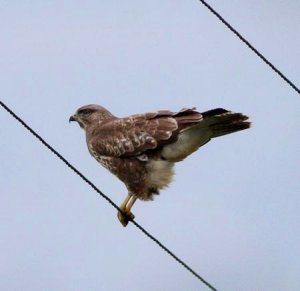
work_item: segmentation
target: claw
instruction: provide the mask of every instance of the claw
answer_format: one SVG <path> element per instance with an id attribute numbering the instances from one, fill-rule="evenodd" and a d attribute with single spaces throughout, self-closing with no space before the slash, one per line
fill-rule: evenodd
<path id="1" fill-rule="evenodd" d="M 119 220 L 124 227 L 126 227 L 129 221 L 134 219 L 135 216 L 130 212 L 128 213 L 124 212 L 120 212 L 120 210 L 117 215 Z"/>

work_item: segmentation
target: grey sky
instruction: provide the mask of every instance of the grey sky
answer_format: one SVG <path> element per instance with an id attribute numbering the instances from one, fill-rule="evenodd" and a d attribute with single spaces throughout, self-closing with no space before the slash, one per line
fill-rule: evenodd
<path id="1" fill-rule="evenodd" d="M 68 118 L 79 106 L 91 103 L 101 104 L 119 116 L 160 109 L 178 110 L 184 107 L 196 106 L 200 111 L 220 107 L 249 114 L 254 126 L 249 130 L 214 140 L 184 162 L 177 165 L 175 182 L 152 202 L 137 202 L 133 209 L 138 221 L 219 290 L 300 290 L 299 182 L 300 148 L 299 129 L 300 117 L 299 96 L 260 60 L 197 1 L 1 1 L 0 6 L 0 98 L 19 114 L 52 145 L 119 205 L 127 193 L 124 185 L 94 161 L 88 154 L 82 130 L 74 124 L 68 125 Z M 0 279 L 0 290 L 56 290 L 60 291 L 87 290 L 208 290 L 204 286 L 131 225 L 124 229 L 118 222 L 115 211 L 6 113 L 0 109 Z M 299 86 L 300 82 L 299 1 L 219 1 L 208 1 L 264 54 Z"/>

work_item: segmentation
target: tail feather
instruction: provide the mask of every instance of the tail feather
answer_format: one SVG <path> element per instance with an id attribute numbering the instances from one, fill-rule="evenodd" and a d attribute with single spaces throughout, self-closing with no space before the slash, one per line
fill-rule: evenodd
<path id="1" fill-rule="evenodd" d="M 211 138 L 213 138 L 232 133 L 249 128 L 251 124 L 248 120 L 248 116 L 245 115 L 241 113 L 236 113 L 228 111 L 225 112 L 220 114 L 214 115 L 206 115 L 207 112 L 202 115 L 207 117 L 206 118 L 205 117 L 202 125 L 208 127 L 208 128 L 211 132 Z"/>
<path id="2" fill-rule="evenodd" d="M 235 113 L 221 108 L 217 108 L 200 114 L 192 110 L 190 111 L 187 110 L 183 111 L 182 118 L 178 120 L 178 114 L 176 117 L 180 129 L 176 141 L 164 146 L 162 152 L 162 156 L 167 160 L 174 162 L 181 161 L 213 138 L 225 135 L 249 128 L 251 123 L 248 121 L 248 117 L 241 113 Z M 193 113 L 190 118 L 186 117 L 185 113 Z M 191 121 L 191 123 L 185 121 Z"/>

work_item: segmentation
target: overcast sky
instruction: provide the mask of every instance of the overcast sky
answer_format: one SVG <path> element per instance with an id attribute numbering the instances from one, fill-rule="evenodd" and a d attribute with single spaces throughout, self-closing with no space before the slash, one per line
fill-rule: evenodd
<path id="1" fill-rule="evenodd" d="M 78 125 L 68 123 L 69 116 L 80 106 L 92 103 L 101 104 L 118 116 L 161 109 L 179 110 L 183 107 L 196 107 L 200 111 L 221 107 L 249 115 L 254 125 L 251 129 L 214 140 L 177 166 L 175 181 L 152 202 L 136 202 L 133 209 L 137 221 L 219 290 L 273 290 L 300 290 L 300 194 L 300 133 L 299 129 L 300 117 L 299 96 L 207 10 L 199 1 L 166 0 L 162 1 L 57 1 L 11 1 L 0 1 L 0 98 L 114 201 L 119 205 L 126 195 L 126 187 L 96 162 L 88 153 L 83 132 Z M 126 229 L 121 226 L 113 208 L 4 111 L 0 109 L 0 290 L 11 291 L 19 290 L 38 291 L 43 290 L 72 291 L 101 290 L 209 290 L 205 286 L 154 244 L 130 223 Z M 211 4 L 257 48 L 300 87 L 300 2 L 295 0 L 280 1 L 210 0 Z"/>

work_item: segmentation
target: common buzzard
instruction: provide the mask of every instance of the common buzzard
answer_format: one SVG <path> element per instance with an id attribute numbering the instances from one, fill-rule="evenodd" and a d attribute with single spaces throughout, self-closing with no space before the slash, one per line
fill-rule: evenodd
<path id="1" fill-rule="evenodd" d="M 159 190 L 169 185 L 174 174 L 173 169 L 174 163 L 181 161 L 194 152 L 213 138 L 249 128 L 250 124 L 248 117 L 240 113 L 235 113 L 224 109 L 218 108 L 201 113 L 196 111 L 195 108 L 182 110 L 178 112 L 173 112 L 166 110 L 137 114 L 122 118 L 116 117 L 103 107 L 98 105 L 87 105 L 78 109 L 75 114 L 70 117 L 69 121 L 77 121 L 86 134 L 87 145 L 90 153 L 99 163 L 124 182 L 128 190 L 128 195 L 120 206 L 121 212 L 118 212 L 118 217 L 123 226 L 127 225 L 129 220 L 134 218 L 131 209 L 136 200 L 151 200 L 153 196 L 159 194 Z"/>

